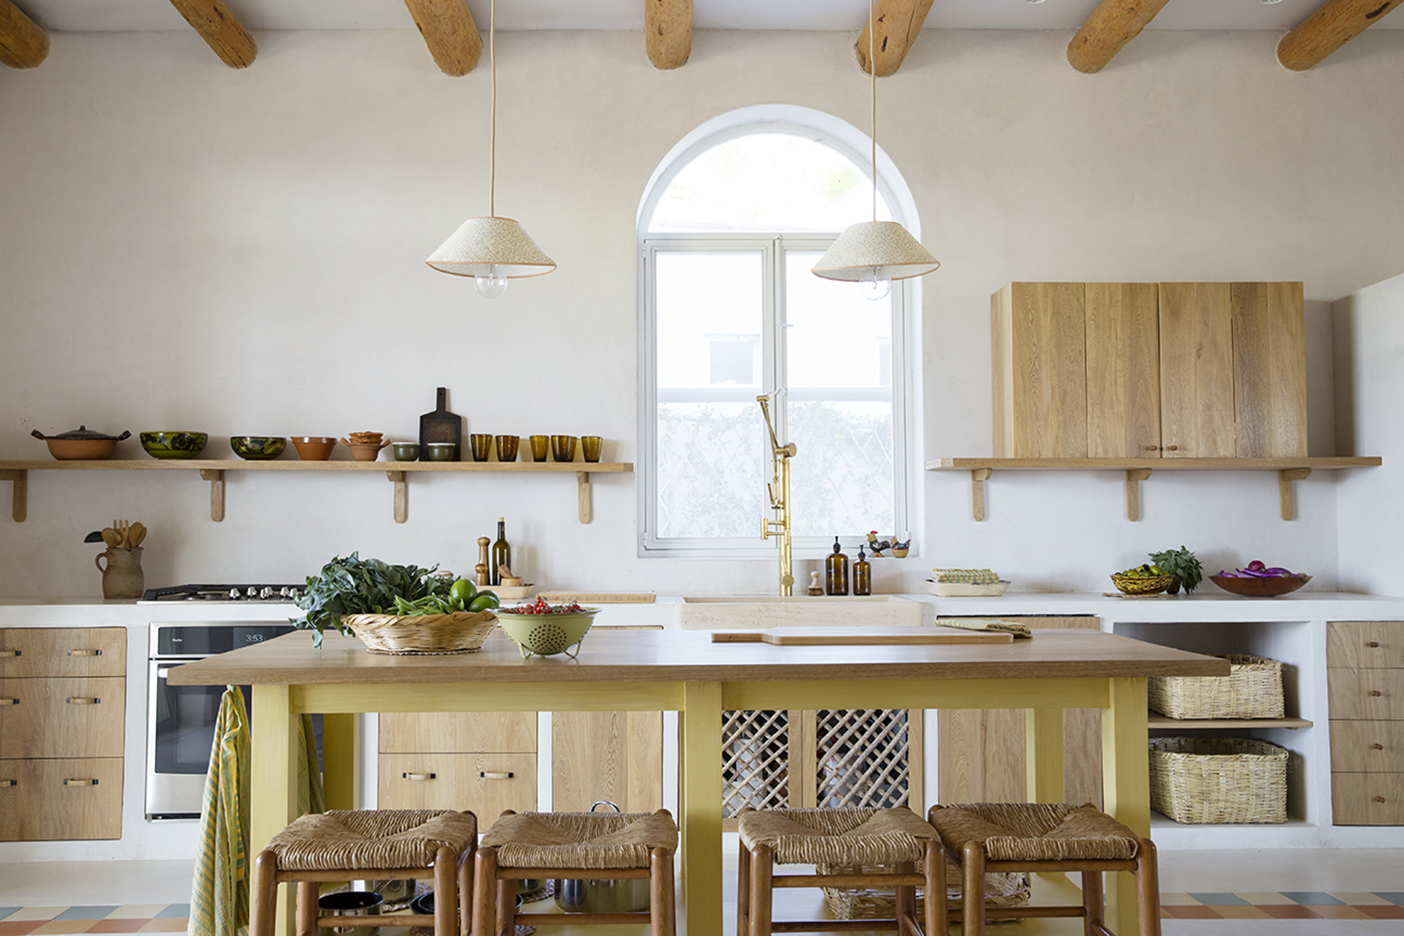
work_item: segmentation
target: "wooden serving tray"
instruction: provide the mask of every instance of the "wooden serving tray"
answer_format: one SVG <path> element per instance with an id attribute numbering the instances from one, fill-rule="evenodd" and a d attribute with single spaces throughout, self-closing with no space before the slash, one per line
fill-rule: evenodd
<path id="1" fill-rule="evenodd" d="M 712 643 L 763 643 L 780 646 L 956 644 L 1005 644 L 1013 642 L 1013 635 L 1006 632 L 984 632 L 937 626 L 890 626 L 858 628 L 828 627 L 790 627 L 734 632 L 712 632 Z"/>
<path id="2" fill-rule="evenodd" d="M 538 593 L 538 597 L 545 599 L 549 603 L 556 603 L 570 601 L 581 603 L 609 604 L 616 603 L 655 603 L 656 592 L 638 593 L 604 593 L 565 591 L 548 591 Z"/>

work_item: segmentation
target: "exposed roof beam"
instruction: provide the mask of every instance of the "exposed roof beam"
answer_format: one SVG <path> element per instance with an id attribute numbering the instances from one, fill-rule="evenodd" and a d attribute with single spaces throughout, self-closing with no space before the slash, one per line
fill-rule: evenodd
<path id="1" fill-rule="evenodd" d="M 647 55 L 657 69 L 675 69 L 685 64 L 690 55 L 693 18 L 693 0 L 645 0 L 645 26 Z"/>
<path id="2" fill-rule="evenodd" d="M 871 19 L 854 45 L 860 66 L 865 73 L 872 74 L 868 60 L 871 40 L 878 77 L 891 76 L 898 70 L 919 34 L 934 0 L 876 0 Z"/>
<path id="3" fill-rule="evenodd" d="M 1314 66 L 1354 38 L 1397 6 L 1402 0 L 1329 0 L 1310 16 L 1286 35 L 1278 45 L 1277 56 L 1280 64 L 1291 70 L 1302 71 Z"/>
<path id="4" fill-rule="evenodd" d="M 1169 0 L 1102 0 L 1073 39 L 1067 50 L 1068 61 L 1076 69 L 1085 73 L 1096 73 L 1106 66 L 1117 53 L 1149 24 Z"/>
<path id="5" fill-rule="evenodd" d="M 225 64 L 232 68 L 244 68 L 253 63 L 257 53 L 256 44 L 250 35 L 221 0 L 170 0 L 173 6 L 200 35 Z"/>
<path id="6" fill-rule="evenodd" d="M 447 75 L 458 77 L 468 74 L 475 68 L 480 56 L 483 43 L 465 0 L 405 0 L 406 5 L 438 67 Z"/>
<path id="7" fill-rule="evenodd" d="M 49 48 L 49 39 L 47 33 L 9 0 L 0 0 L 0 62 L 12 68 L 35 68 L 46 59 Z"/>

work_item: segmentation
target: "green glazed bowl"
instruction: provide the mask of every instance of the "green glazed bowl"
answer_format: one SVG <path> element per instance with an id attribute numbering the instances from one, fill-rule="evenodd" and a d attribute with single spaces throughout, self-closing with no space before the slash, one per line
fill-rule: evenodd
<path id="1" fill-rule="evenodd" d="M 284 450 L 286 445 L 286 439 L 282 437 L 236 436 L 230 438 L 231 447 L 236 455 L 247 460 L 269 460 L 277 458 Z"/>
<path id="2" fill-rule="evenodd" d="M 555 614 L 527 614 L 499 608 L 494 611 L 500 627 L 520 648 L 523 658 L 527 658 L 534 654 L 545 656 L 564 652 L 573 659 L 578 653 L 580 645 L 592 624 L 593 618 L 601 609 L 589 609 L 579 612 Z"/>
<path id="3" fill-rule="evenodd" d="M 208 442 L 208 434 L 201 432 L 167 431 L 153 431 L 139 433 L 141 445 L 148 454 L 158 459 L 190 459 L 198 457 Z"/>

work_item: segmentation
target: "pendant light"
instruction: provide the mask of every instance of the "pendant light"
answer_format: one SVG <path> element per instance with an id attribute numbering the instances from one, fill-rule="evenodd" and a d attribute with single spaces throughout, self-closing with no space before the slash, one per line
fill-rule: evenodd
<path id="1" fill-rule="evenodd" d="M 855 223 L 846 229 L 812 269 L 814 274 L 827 279 L 859 282 L 863 297 L 876 301 L 889 295 L 891 281 L 924 275 L 938 269 L 939 263 L 898 221 L 877 221 L 876 124 L 876 66 L 874 51 L 876 23 L 873 18 L 873 0 L 869 0 L 869 70 L 871 78 L 872 221 Z"/>
<path id="2" fill-rule="evenodd" d="M 493 0 L 490 15 L 491 104 L 490 147 L 489 217 L 468 218 L 425 262 L 434 269 L 457 275 L 474 277 L 476 291 L 485 298 L 496 298 L 505 291 L 509 279 L 543 275 L 554 270 L 557 266 L 538 246 L 515 220 L 495 216 L 495 137 L 496 117 L 495 4 Z"/>

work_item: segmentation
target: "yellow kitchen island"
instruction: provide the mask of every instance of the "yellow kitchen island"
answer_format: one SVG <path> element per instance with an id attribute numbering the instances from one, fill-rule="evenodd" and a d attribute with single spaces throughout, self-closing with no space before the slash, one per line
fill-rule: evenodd
<path id="1" fill-rule="evenodd" d="M 757 643 L 713 643 L 708 631 L 617 631 L 596 629 L 582 642 L 579 657 L 522 658 L 517 647 L 498 631 L 490 635 L 478 653 L 436 656 L 392 656 L 369 653 L 358 640 L 328 634 L 321 651 L 301 632 L 181 666 L 167 676 L 172 685 L 252 684 L 251 855 L 296 815 L 297 718 L 303 713 L 522 711 L 678 711 L 680 875 L 687 936 L 720 936 L 722 929 L 722 724 L 724 710 L 851 708 L 1011 708 L 1028 710 L 1029 795 L 1034 801 L 1057 802 L 1063 799 L 1062 709 L 1102 709 L 1104 808 L 1141 835 L 1149 835 L 1146 677 L 1175 675 L 1229 675 L 1228 661 L 1093 631 L 1035 630 L 1033 639 L 997 644 L 866 646 L 774 646 Z M 329 803 L 349 809 L 355 748 L 340 736 L 348 719 L 332 719 L 323 751 Z M 1120 873 L 1108 891 L 1109 917 L 1121 935 L 1137 931 L 1131 876 Z M 288 934 L 288 907 L 280 894 L 279 933 Z M 478 817 L 484 827 L 497 817 Z"/>

